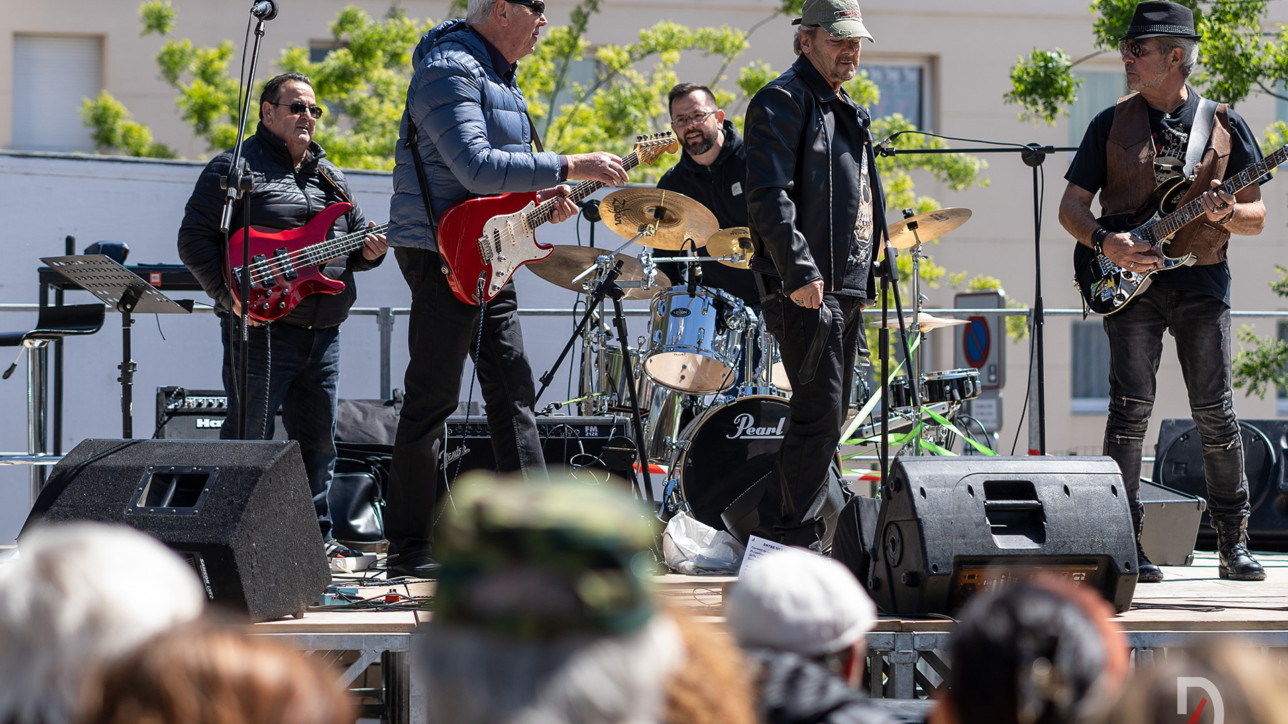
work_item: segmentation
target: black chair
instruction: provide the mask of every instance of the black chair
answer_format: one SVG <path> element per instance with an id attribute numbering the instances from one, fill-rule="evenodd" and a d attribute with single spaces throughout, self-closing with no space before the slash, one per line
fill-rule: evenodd
<path id="1" fill-rule="evenodd" d="M 0 453 L 0 464 L 25 464 L 31 466 L 31 501 L 35 500 L 44 478 L 41 466 L 57 463 L 56 457 L 47 454 L 45 381 L 47 376 L 46 346 L 67 336 L 93 334 L 104 324 L 106 307 L 100 303 L 77 305 L 49 306 L 40 308 L 36 324 L 32 329 L 13 332 L 0 332 L 0 347 L 19 347 L 18 358 L 0 377 L 7 380 L 16 369 L 23 353 L 28 353 L 27 400 L 28 444 L 26 453 Z"/>

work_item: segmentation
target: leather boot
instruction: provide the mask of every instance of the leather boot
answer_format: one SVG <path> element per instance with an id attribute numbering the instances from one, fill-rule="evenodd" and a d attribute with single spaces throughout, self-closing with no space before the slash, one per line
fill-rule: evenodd
<path id="1" fill-rule="evenodd" d="M 1226 579 L 1248 581 L 1262 581 L 1266 576 L 1264 569 L 1253 557 L 1246 546 L 1247 532 L 1247 517 L 1237 522 L 1212 521 L 1217 534 L 1217 547 L 1219 558 L 1219 578 Z"/>
<path id="2" fill-rule="evenodd" d="M 1132 511 L 1132 517 L 1137 555 L 1138 583 L 1155 583 L 1163 581 L 1164 575 L 1160 567 L 1151 562 L 1146 555 L 1141 544 L 1141 539 L 1143 528 L 1143 513 Z"/>

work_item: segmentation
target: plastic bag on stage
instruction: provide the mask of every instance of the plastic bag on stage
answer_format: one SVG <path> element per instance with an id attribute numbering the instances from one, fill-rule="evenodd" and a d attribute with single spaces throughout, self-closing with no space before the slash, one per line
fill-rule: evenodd
<path id="1" fill-rule="evenodd" d="M 729 533 L 717 530 L 695 519 L 682 511 L 670 518 L 663 533 L 662 546 L 666 564 L 676 572 L 689 575 L 707 575 L 736 574 L 746 548 Z"/>

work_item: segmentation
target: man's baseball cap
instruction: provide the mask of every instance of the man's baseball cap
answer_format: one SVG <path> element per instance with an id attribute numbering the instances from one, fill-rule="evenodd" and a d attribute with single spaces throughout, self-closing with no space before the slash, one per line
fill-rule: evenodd
<path id="1" fill-rule="evenodd" d="M 863 23 L 859 6 L 856 0 L 806 0 L 802 9 L 802 16 L 792 22 L 806 27 L 821 26 L 831 35 L 838 38 L 864 38 L 876 42 Z"/>

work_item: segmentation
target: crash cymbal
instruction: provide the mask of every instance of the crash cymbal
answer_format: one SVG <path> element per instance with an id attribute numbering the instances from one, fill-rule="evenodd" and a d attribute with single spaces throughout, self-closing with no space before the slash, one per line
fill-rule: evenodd
<path id="1" fill-rule="evenodd" d="M 675 251 L 686 247 L 690 239 L 695 247 L 702 247 L 711 235 L 720 229 L 712 212 L 695 200 L 677 192 L 643 188 L 626 188 L 608 194 L 600 203 L 601 219 L 612 231 L 628 239 L 656 225 L 654 233 L 635 239 L 641 244 L 659 249 Z"/>
<path id="2" fill-rule="evenodd" d="M 966 324 L 967 320 L 961 319 L 936 317 L 924 312 L 917 315 L 918 326 L 923 333 L 936 329 Z M 897 316 L 891 316 L 886 325 L 892 329 L 897 329 L 899 325 Z M 878 327 L 882 326 L 881 320 L 870 323 L 870 326 Z M 911 327 L 912 317 L 905 317 L 905 323 Z"/>
<path id="3" fill-rule="evenodd" d="M 945 208 L 908 218 L 889 225 L 891 244 L 895 249 L 910 249 L 919 242 L 925 243 L 937 238 L 959 227 L 971 217 L 972 213 L 970 209 L 958 208 Z"/>
<path id="4" fill-rule="evenodd" d="M 572 245 L 556 245 L 551 255 L 544 260 L 527 264 L 528 268 L 536 275 L 563 288 L 578 292 L 583 292 L 582 282 L 588 279 L 593 281 L 596 276 L 592 273 L 574 283 L 573 279 L 595 264 L 598 257 L 607 254 L 606 250 Z M 652 287 L 623 287 L 624 299 L 651 299 L 659 288 L 671 287 L 671 282 L 665 273 L 658 270 Z M 624 263 L 618 282 L 636 282 L 644 279 L 644 270 L 639 259 L 619 253 L 614 256 L 614 262 L 621 259 Z"/>
<path id="5" fill-rule="evenodd" d="M 748 227 L 730 227 L 719 231 L 709 237 L 706 243 L 707 253 L 714 258 L 734 256 L 740 257 L 742 261 L 729 261 L 721 259 L 720 263 L 731 267 L 748 270 L 752 256 L 752 250 Z"/>

